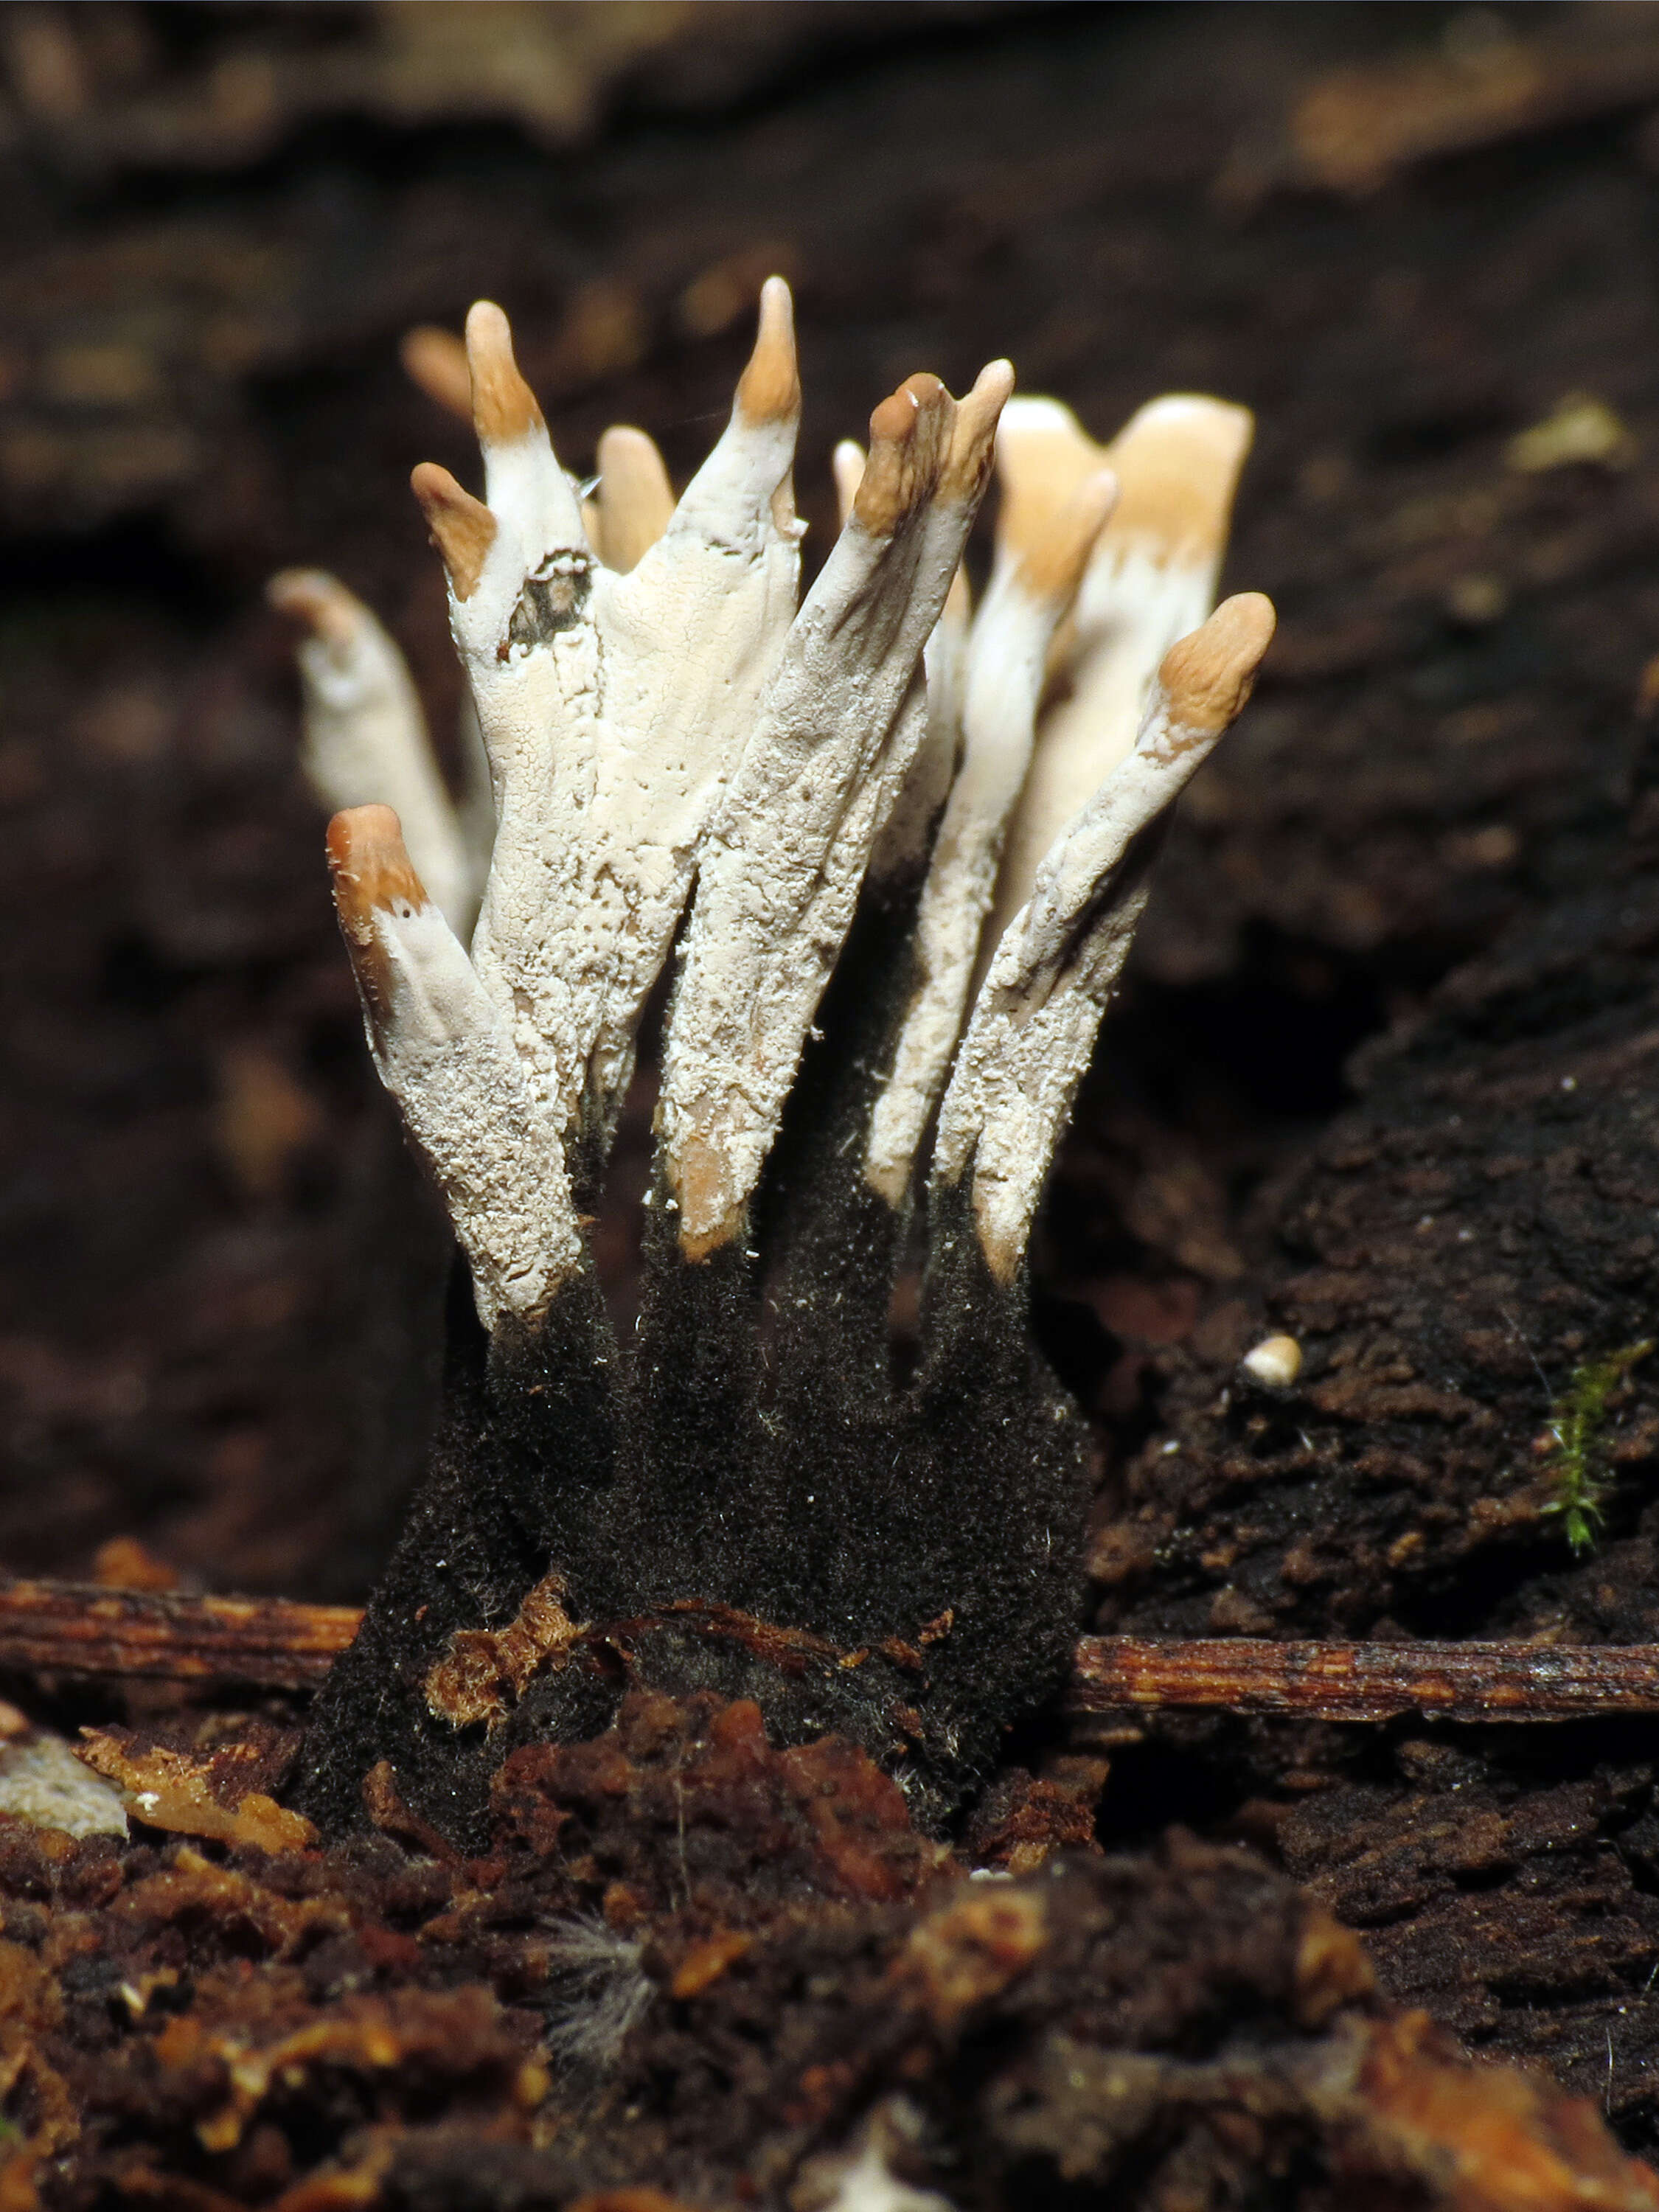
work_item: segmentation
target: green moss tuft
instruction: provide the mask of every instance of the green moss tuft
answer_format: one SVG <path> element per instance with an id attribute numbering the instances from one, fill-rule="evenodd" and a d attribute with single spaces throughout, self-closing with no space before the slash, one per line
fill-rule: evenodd
<path id="1" fill-rule="evenodd" d="M 1592 1547 L 1603 1520 L 1603 1504 L 1610 1481 L 1602 1453 L 1601 1441 L 1608 1400 L 1622 1378 L 1655 1348 L 1650 1339 L 1578 1365 L 1551 1413 L 1548 1430 L 1553 1442 L 1547 1471 L 1555 1493 L 1544 1512 L 1560 1516 L 1569 1547 L 1577 1557 Z"/>

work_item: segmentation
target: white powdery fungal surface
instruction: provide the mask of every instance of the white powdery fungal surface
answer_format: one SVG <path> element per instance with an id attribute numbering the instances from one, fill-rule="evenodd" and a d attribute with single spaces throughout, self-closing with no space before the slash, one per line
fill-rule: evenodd
<path id="1" fill-rule="evenodd" d="M 524 1064 L 466 952 L 411 869 L 392 809 L 369 806 L 343 812 L 330 827 L 330 849 L 339 914 L 359 982 L 370 1048 L 382 1081 L 398 1102 L 410 1132 L 434 1173 L 471 1266 L 480 1318 L 491 1328 L 503 1312 L 535 1317 L 580 1261 L 581 1243 L 559 1139 L 531 1087 Z"/>
<path id="2" fill-rule="evenodd" d="M 957 1183 L 971 1167 L 975 1226 L 993 1273 L 1008 1282 L 1023 1255 L 1042 1182 L 1091 1055 L 1101 1018 L 1122 969 L 1149 888 L 1147 865 L 1136 865 L 1136 844 L 1165 811 L 1242 708 L 1273 631 L 1273 609 L 1260 594 L 1229 599 L 1200 630 L 1166 655 L 1138 741 L 1039 868 L 1031 897 L 999 942 L 940 1111 L 933 1171 L 940 1182 Z"/>
<path id="3" fill-rule="evenodd" d="M 1272 626 L 1265 600 L 1232 600 L 1204 626 L 1250 424 L 1245 410 L 1203 397 L 1155 400 L 1103 447 L 1055 401 L 1009 399 L 1013 372 L 995 362 L 959 403 L 931 375 L 910 377 L 872 416 L 870 450 L 837 449 L 843 528 L 799 611 L 799 538 L 791 489 L 800 396 L 787 288 L 771 279 L 727 429 L 678 502 L 647 434 L 616 427 L 600 441 L 598 495 L 586 504 L 556 457 L 499 307 L 476 306 L 460 347 L 429 332 L 425 382 L 452 405 L 466 386 L 484 463 L 483 501 L 429 464 L 413 480 L 449 576 L 451 622 L 487 757 L 496 832 L 481 905 L 476 834 L 442 788 L 396 647 L 343 587 L 311 572 L 277 580 L 272 596 L 307 620 L 307 758 L 318 787 L 350 804 L 330 828 L 337 900 L 376 1062 L 447 1200 L 485 1321 L 541 1316 L 586 1256 L 568 1165 L 601 1161 L 633 1065 L 638 1021 L 684 925 L 684 952 L 663 1052 L 659 1177 L 688 1263 L 748 1237 L 750 1212 L 826 987 L 866 882 L 895 901 L 920 885 L 908 976 L 865 1138 L 863 1177 L 896 1210 L 908 1204 L 935 1115 L 934 1185 L 971 1180 L 974 1217 L 993 1273 L 1013 1279 L 1052 1155 L 1146 895 L 1146 832 L 1241 707 Z M 961 557 L 994 459 L 1002 480 L 994 561 L 984 605 L 971 616 Z"/>
<path id="4" fill-rule="evenodd" d="M 781 668 L 763 703 L 758 726 L 709 838 L 665 1054 L 662 1115 L 685 1247 L 694 1253 L 733 1237 L 776 1133 L 805 1036 L 846 933 L 878 832 L 926 734 L 925 696 L 903 710 L 973 520 L 994 423 L 1011 380 L 997 364 L 959 411 L 939 386 L 917 395 L 904 388 L 878 412 L 872 459 L 848 523 L 790 633 Z"/>
<path id="5" fill-rule="evenodd" d="M 474 946 L 479 972 L 510 1022 L 538 1095 L 561 1126 L 573 1119 L 590 1089 L 608 1113 L 631 1073 L 634 1031 L 690 894 L 700 838 L 752 726 L 757 700 L 794 615 L 800 532 L 787 495 L 799 408 L 787 294 L 780 285 L 763 307 L 760 374 L 745 380 L 727 430 L 656 540 L 623 575 L 604 567 L 588 545 L 578 498 L 554 455 L 539 415 L 511 437 L 483 436 L 489 507 L 498 526 L 475 590 L 452 599 L 453 629 L 472 687 L 494 777 L 499 823 L 495 861 Z M 499 335 L 476 309 L 468 337 L 476 352 Z"/>

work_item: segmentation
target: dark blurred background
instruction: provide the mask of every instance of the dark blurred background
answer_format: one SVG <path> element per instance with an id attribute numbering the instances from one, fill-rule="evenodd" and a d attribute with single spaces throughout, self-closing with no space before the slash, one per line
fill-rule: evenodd
<path id="1" fill-rule="evenodd" d="M 263 6 L 15 0 L 0 11 L 0 1566 L 85 1575 L 113 1539 L 205 1585 L 350 1595 L 372 1575 L 406 1469 L 406 1435 L 363 1492 L 365 1397 L 418 1421 L 420 1376 L 377 1289 L 398 1259 L 384 1194 L 388 1142 L 325 890 L 318 817 L 296 775 L 290 640 L 259 597 L 268 574 L 294 562 L 332 567 L 396 629 L 445 738 L 455 706 L 439 574 L 405 485 L 417 459 L 473 471 L 467 435 L 402 377 L 398 338 L 489 295 L 507 307 L 564 459 L 581 468 L 607 421 L 645 424 L 683 477 L 722 421 L 769 270 L 796 286 L 806 393 L 800 495 L 821 549 L 831 516 L 827 454 L 902 374 L 928 366 L 957 388 L 1000 351 L 1103 436 L 1160 389 L 1208 388 L 1259 410 L 1228 580 L 1272 592 L 1284 621 L 1255 707 L 1186 806 L 1113 1043 L 1087 1096 L 1042 1251 L 1047 1340 L 1101 1422 L 1103 1460 L 1156 1418 L 1145 1354 L 1252 1285 L 1270 1238 L 1273 1191 L 1349 1092 L 1348 1056 L 1522 915 L 1596 875 L 1623 821 L 1659 621 L 1658 12 L 1625 7 L 729 5 L 703 0 Z"/>

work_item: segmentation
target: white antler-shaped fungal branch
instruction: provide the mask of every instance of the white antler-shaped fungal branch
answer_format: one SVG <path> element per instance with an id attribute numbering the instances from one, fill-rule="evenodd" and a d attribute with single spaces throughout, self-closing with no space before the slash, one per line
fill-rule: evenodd
<path id="1" fill-rule="evenodd" d="M 533 1320 L 582 1261 L 583 1248 L 558 1140 L 532 1094 L 511 1039 L 459 939 L 427 893 L 410 860 L 394 811 L 373 804 L 338 812 L 329 825 L 327 845 L 338 915 L 357 982 L 371 1054 L 441 1193 L 471 1270 L 479 1317 L 488 1329 L 506 1312 Z"/>
<path id="2" fill-rule="evenodd" d="M 759 336 L 725 434 L 676 507 L 657 449 L 640 431 L 611 430 L 604 441 L 596 526 L 611 568 L 594 559 L 575 492 L 553 454 L 539 411 L 514 364 L 501 311 L 481 302 L 467 321 L 475 419 L 486 464 L 487 502 L 480 507 L 440 470 L 417 470 L 415 483 L 450 570 L 453 622 L 492 765 L 499 820 L 495 860 L 475 946 L 478 972 L 497 1000 L 555 1126 L 571 1130 L 586 1101 L 604 1127 L 632 1069 L 635 1028 L 691 890 L 698 841 L 744 741 L 794 608 L 799 532 L 789 491 L 799 398 L 788 289 L 773 279 L 763 295 Z"/>
<path id="3" fill-rule="evenodd" d="M 1078 593 L 1068 634 L 1057 642 L 1069 687 L 1048 713 L 1008 832 L 982 966 L 1011 919 L 1029 899 L 1037 869 L 1056 839 L 1135 740 L 1152 678 L 1169 647 L 1201 624 L 1212 608 L 1238 477 L 1250 444 L 1254 421 L 1248 409 L 1201 395 L 1168 395 L 1143 406 L 1104 450 L 1088 441 L 1068 410 L 1052 400 L 1028 402 L 1019 426 L 1028 471 L 1040 482 L 1045 467 L 1110 465 L 1121 486 L 1118 507 L 1097 543 Z"/>
<path id="4" fill-rule="evenodd" d="M 270 604 L 307 627 L 297 653 L 304 698 L 303 770 L 315 794 L 329 811 L 381 801 L 396 808 L 414 865 L 454 931 L 464 939 L 470 933 L 482 891 L 483 872 L 434 757 L 417 695 L 400 652 L 373 614 L 338 580 L 321 570 L 288 570 L 273 578 L 266 590 Z"/>
<path id="5" fill-rule="evenodd" d="M 933 375 L 913 375 L 874 411 L 868 447 L 836 450 L 842 530 L 798 613 L 799 539 L 792 480 L 801 398 L 788 288 L 775 277 L 763 289 L 757 338 L 721 438 L 677 502 L 659 452 L 641 429 L 607 430 L 590 503 L 562 467 L 498 307 L 476 304 L 461 342 L 434 329 L 410 334 L 409 371 L 442 404 L 469 410 L 484 461 L 482 501 L 433 464 L 412 478 L 448 574 L 451 621 L 489 769 L 497 831 L 470 961 L 461 942 L 475 876 L 396 648 L 343 587 L 312 574 L 278 578 L 272 595 L 313 626 L 304 653 L 312 773 L 334 799 L 355 802 L 331 826 L 337 893 L 377 1065 L 447 1198 L 485 1318 L 539 1316 L 583 1259 L 568 1173 L 596 1171 L 633 1066 L 637 1024 L 691 903 L 663 1056 L 659 1167 L 684 1261 L 738 1243 L 861 888 L 871 885 L 872 1017 L 894 1055 L 848 1170 L 899 1210 L 935 1114 L 934 1188 L 969 1183 L 981 1249 L 1000 1280 L 1016 1277 L 1042 1181 L 1145 898 L 1156 821 L 1242 704 L 1273 626 L 1266 600 L 1237 598 L 1203 625 L 1250 420 L 1244 410 L 1191 397 L 1155 401 L 1103 448 L 1054 401 L 1009 402 L 1012 370 L 994 362 L 958 404 Z M 990 585 L 972 619 L 961 556 L 995 456 L 1003 490 Z M 916 900 L 910 951 L 896 938 Z"/>
<path id="6" fill-rule="evenodd" d="M 945 1083 L 969 997 L 984 924 L 994 898 L 1005 830 L 1029 769 L 1050 647 L 1072 605 L 1090 556 L 1118 497 L 1113 472 L 1067 452 L 1060 464 L 1044 446 L 1037 471 L 1025 466 L 1030 441 L 1020 434 L 1021 421 L 1051 403 L 1012 401 L 998 437 L 998 458 L 1006 489 L 992 585 L 967 637 L 961 680 L 963 759 L 946 800 L 921 897 L 915 933 L 916 985 L 896 1045 L 892 1069 L 872 1115 L 865 1164 L 866 1180 L 896 1208 L 908 1188 L 916 1153 Z"/>
<path id="7" fill-rule="evenodd" d="M 933 1172 L 937 1183 L 957 1184 L 971 1172 L 975 1226 L 988 1264 L 999 1282 L 1011 1284 L 1023 1259 L 1038 1199 L 1105 1008 L 1120 976 L 1146 894 L 1150 861 L 1146 836 L 1245 704 L 1275 623 L 1271 603 L 1253 592 L 1231 599 L 1165 655 L 1137 743 L 1042 864 L 1030 899 L 1004 934 L 980 994 L 940 1111 Z"/>
<path id="8" fill-rule="evenodd" d="M 871 447 L 846 526 L 792 628 L 751 738 L 708 835 L 665 1055 L 662 1112 L 665 1153 L 684 1254 L 695 1261 L 737 1237 L 775 1134 L 807 1031 L 848 928 L 873 844 L 927 730 L 912 688 L 924 645 L 939 616 L 988 474 L 997 423 L 1013 373 L 1001 362 L 988 368 L 959 407 L 933 376 L 911 377 L 871 417 Z"/>

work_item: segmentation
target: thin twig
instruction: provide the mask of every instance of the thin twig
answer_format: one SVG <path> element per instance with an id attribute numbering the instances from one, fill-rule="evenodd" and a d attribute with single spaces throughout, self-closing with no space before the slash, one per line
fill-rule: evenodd
<path id="1" fill-rule="evenodd" d="M 1066 1704 L 1073 1712 L 1131 1712 L 1185 1707 L 1366 1723 L 1414 1711 L 1445 1718 L 1538 1721 L 1659 1711 L 1659 1645 L 1553 1646 L 1486 1642 L 1396 1644 L 1278 1642 L 1237 1638 L 1149 1640 L 1091 1636 L 1079 1641 Z M 359 1609 L 283 1600 L 144 1592 L 60 1582 L 0 1581 L 0 1672 L 314 1690 L 357 1630 Z"/>
<path id="2" fill-rule="evenodd" d="M 204 1596 L 40 1580 L 0 1582 L 0 1669 L 37 1675 L 94 1676 L 302 1690 L 317 1687 L 355 1634 L 362 1615 L 356 1607 L 304 1604 L 283 1599 Z"/>
<path id="3" fill-rule="evenodd" d="M 1279 1642 L 1226 1638 L 1158 1641 L 1101 1637 L 1079 1640 L 1067 1702 L 1073 1711 L 1119 1711 L 1178 1707 L 1219 1709 L 1241 1713 L 1276 1713 L 1328 1720 L 1376 1721 L 1413 1711 L 1449 1719 L 1540 1721 L 1659 1711 L 1659 1645 L 1555 1646 L 1490 1642 L 1396 1644 Z"/>

